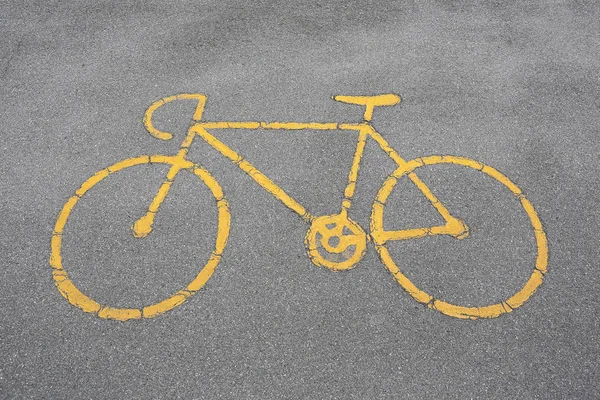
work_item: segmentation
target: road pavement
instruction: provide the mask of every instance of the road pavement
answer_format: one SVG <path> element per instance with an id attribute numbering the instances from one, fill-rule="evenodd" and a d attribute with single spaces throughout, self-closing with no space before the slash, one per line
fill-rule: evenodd
<path id="1" fill-rule="evenodd" d="M 0 398 L 253 398 L 372 399 L 387 398 L 598 398 L 600 391 L 598 291 L 600 104 L 600 7 L 593 1 L 471 2 L 465 1 L 169 2 L 131 1 L 1 2 L 0 7 L 0 261 Z M 125 322 L 103 319 L 72 306 L 56 289 L 50 264 L 51 239 L 60 210 L 84 181 L 100 170 L 133 156 L 177 153 L 196 108 L 193 101 L 172 102 L 155 112 L 155 126 L 175 134 L 170 142 L 150 137 L 141 122 L 146 108 L 156 100 L 179 93 L 205 93 L 208 97 L 203 119 L 217 121 L 361 122 L 362 108 L 332 101 L 332 95 L 400 94 L 401 104 L 374 110 L 373 126 L 405 160 L 428 155 L 454 155 L 472 158 L 497 169 L 510 178 L 533 204 L 546 233 L 550 258 L 543 284 L 524 305 L 496 319 L 464 320 L 448 316 L 415 301 L 382 264 L 371 240 L 364 258 L 350 271 L 334 272 L 310 262 L 303 242 L 309 225 L 204 142 L 194 141 L 187 159 L 203 166 L 219 181 L 229 205 L 232 222 L 228 241 L 215 273 L 198 293 L 164 315 Z M 169 168 L 153 162 L 114 173 L 88 191 L 75 205 L 62 234 L 62 264 L 77 288 L 102 305 L 133 308 L 156 303 L 185 287 L 206 263 L 214 246 L 218 211 L 211 193 L 200 179 L 186 171 L 177 176 L 147 239 L 134 239 L 129 227 L 146 212 Z M 521 289 L 534 269 L 537 251 L 534 231 L 518 199 L 497 181 L 479 171 L 457 166 L 440 165 L 419 168 L 417 172 L 447 208 L 470 225 L 469 238 L 439 236 L 389 243 L 389 251 L 396 265 L 415 285 L 437 299 L 472 307 L 504 301 Z M 278 131 L 259 129 L 213 132 L 316 216 L 339 213 L 356 143 L 355 131 Z M 370 139 L 366 145 L 350 215 L 368 233 L 373 203 L 383 182 L 398 166 Z M 385 229 L 421 228 L 440 224 L 440 215 L 406 178 L 401 179 L 386 203 Z"/>

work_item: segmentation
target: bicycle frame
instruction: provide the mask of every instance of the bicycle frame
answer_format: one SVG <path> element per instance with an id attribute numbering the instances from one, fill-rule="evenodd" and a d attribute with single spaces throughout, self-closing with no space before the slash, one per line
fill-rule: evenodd
<path id="1" fill-rule="evenodd" d="M 355 190 L 362 157 L 367 139 L 372 138 L 391 159 L 401 168 L 407 163 L 375 129 L 370 122 L 372 118 L 374 107 L 397 104 L 401 100 L 395 95 L 363 96 L 334 96 L 334 100 L 366 106 L 362 123 L 276 122 L 254 121 L 201 121 L 207 97 L 202 94 L 182 94 L 162 99 L 154 103 L 148 108 L 144 117 L 144 124 L 150 135 L 163 140 L 170 140 L 174 135 L 156 129 L 152 123 L 152 117 L 155 111 L 166 103 L 181 99 L 189 99 L 198 101 L 191 125 L 176 156 L 184 160 L 194 140 L 198 136 L 253 179 L 256 183 L 301 217 L 307 223 L 312 223 L 317 217 L 311 214 L 308 210 L 239 154 L 214 136 L 208 131 L 221 129 L 310 130 L 332 131 L 341 130 L 358 132 L 358 139 L 341 206 L 340 215 L 345 217 L 350 207 Z M 444 234 L 461 239 L 468 235 L 468 228 L 463 221 L 453 216 L 418 176 L 413 172 L 407 175 L 438 212 L 446 223 L 439 226 L 383 232 L 382 227 L 372 227 L 372 235 L 378 235 L 377 242 L 384 243 L 389 240 L 402 240 Z M 154 216 L 167 195 L 174 179 L 181 168 L 175 164 L 169 171 L 145 215 L 137 221 L 134 228 L 135 237 L 144 237 L 151 231 Z"/>

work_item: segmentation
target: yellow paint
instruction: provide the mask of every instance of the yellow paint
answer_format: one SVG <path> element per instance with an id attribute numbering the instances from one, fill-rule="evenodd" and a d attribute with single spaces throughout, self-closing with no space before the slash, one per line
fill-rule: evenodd
<path id="1" fill-rule="evenodd" d="M 177 154 L 177 156 L 181 158 L 185 158 L 195 138 L 195 136 L 194 132 L 190 130 L 186 136 L 180 147 L 180 149 Z M 173 180 L 178 171 L 174 171 L 169 174 L 167 178 L 172 177 L 169 179 Z"/>
<path id="2" fill-rule="evenodd" d="M 61 234 L 65 225 L 67 220 L 68 214 L 62 213 L 61 213 L 57 219 L 56 224 L 55 222 L 54 234 Z M 68 199 L 64 206 L 64 209 L 68 209 L 69 213 L 72 208 L 76 203 L 80 197 L 81 196 L 72 196 L 72 197 Z M 83 187 L 86 183 L 84 183 Z"/>
<path id="3" fill-rule="evenodd" d="M 351 200 L 354 194 L 360 166 L 360 164 L 365 147 L 368 134 L 368 130 L 362 129 L 359 133 L 358 141 L 350 171 L 348 175 L 348 183 L 344 192 L 345 198 L 342 204 L 342 208 L 345 210 L 349 209 L 351 205 Z"/>
<path id="4" fill-rule="evenodd" d="M 152 115 L 157 109 L 166 104 L 176 100 L 197 100 L 197 107 L 193 116 L 194 121 L 198 121 L 201 120 L 206 101 L 206 96 L 202 94 L 179 94 L 174 96 L 170 96 L 159 100 L 150 105 L 146 111 L 143 120 L 144 126 L 151 135 L 162 140 L 169 140 L 174 136 L 167 132 L 160 131 L 153 126 L 152 119 Z"/>
<path id="5" fill-rule="evenodd" d="M 53 274 L 55 284 L 62 296 L 66 298 L 71 304 L 79 308 L 85 312 L 93 313 L 97 313 L 101 308 L 100 304 L 81 293 L 75 286 L 65 273 L 65 274 Z"/>
<path id="6" fill-rule="evenodd" d="M 201 289 L 206 281 L 211 277 L 220 261 L 222 256 L 218 255 L 213 252 L 210 257 L 206 265 L 196 277 L 193 281 L 189 283 L 186 289 L 191 295 Z M 224 243 L 221 244 L 224 246 Z"/>
<path id="7" fill-rule="evenodd" d="M 51 240 L 51 249 L 50 266 L 55 270 L 54 273 L 58 270 L 62 270 L 62 261 L 60 253 L 61 244 L 62 242 L 62 238 L 61 234 L 53 234 Z"/>
<path id="8" fill-rule="evenodd" d="M 173 163 L 176 164 L 175 160 L 173 160 L 173 156 L 169 156 L 157 154 L 155 155 L 150 155 L 149 157 L 150 163 L 161 164 L 159 163 L 169 164 Z"/>
<path id="9" fill-rule="evenodd" d="M 505 176 L 493 168 L 486 165 L 480 170 L 483 172 L 496 179 L 505 186 L 514 194 L 518 196 L 522 193 L 520 189 L 514 184 Z M 533 210 L 533 208 L 530 209 Z"/>
<path id="10" fill-rule="evenodd" d="M 537 289 L 541 285 L 543 281 L 543 274 L 539 270 L 535 269 L 532 273 L 529 279 L 523 288 L 505 302 L 513 309 L 521 306 Z"/>
<path id="11" fill-rule="evenodd" d="M 337 129 L 337 123 L 307 123 L 285 122 L 260 122 L 260 127 L 265 129 L 282 130 L 301 130 L 305 129 L 318 130 L 333 130 Z"/>
<path id="12" fill-rule="evenodd" d="M 50 262 L 55 283 L 59 291 L 70 303 L 86 312 L 93 313 L 102 318 L 124 321 L 132 319 L 151 318 L 166 312 L 182 304 L 205 285 L 214 272 L 221 259 L 226 246 L 230 227 L 230 210 L 220 185 L 208 171 L 186 159 L 194 140 L 199 137 L 248 175 L 260 186 L 309 224 L 305 239 L 308 258 L 316 265 L 336 271 L 352 269 L 366 253 L 366 244 L 372 239 L 383 263 L 401 286 L 418 302 L 447 315 L 463 319 L 492 318 L 511 311 L 524 303 L 540 286 L 547 271 L 548 252 L 546 235 L 535 210 L 519 188 L 497 170 L 469 158 L 452 156 L 431 156 L 405 161 L 370 124 L 375 107 L 394 105 L 400 103 L 400 97 L 393 94 L 373 96 L 334 96 L 335 101 L 364 106 L 363 123 L 315 122 L 201 121 L 207 97 L 202 94 L 180 94 L 158 100 L 148 107 L 143 119 L 144 126 L 152 136 L 164 140 L 172 139 L 173 134 L 156 129 L 152 122 L 153 113 L 162 106 L 176 100 L 195 100 L 197 104 L 192 123 L 175 156 L 157 155 L 145 155 L 127 159 L 101 170 L 84 182 L 72 197 L 68 199 L 58 217 L 52 234 Z M 154 219 L 167 196 L 174 180 L 181 171 L 190 171 L 207 185 L 216 201 L 218 213 L 218 223 L 214 249 L 205 265 L 194 279 L 183 289 L 164 300 L 141 308 L 121 308 L 100 304 L 79 291 L 64 268 L 61 254 L 62 234 L 72 209 L 86 192 L 112 174 L 127 168 L 154 163 L 170 165 L 169 170 L 147 210 L 132 226 L 132 234 L 140 240 L 151 233 Z M 423 238 L 428 236 L 447 235 L 459 239 L 467 238 L 469 229 L 464 220 L 452 215 L 415 172 L 419 167 L 437 164 L 452 164 L 474 169 L 488 175 L 508 188 L 520 202 L 531 221 L 537 245 L 537 258 L 531 277 L 521 290 L 505 301 L 480 307 L 467 307 L 451 304 L 435 298 L 417 287 L 405 276 L 390 255 L 386 246 L 390 241 Z M 243 157 L 209 132 L 216 129 L 262 129 L 292 131 L 309 129 L 327 131 L 340 130 L 358 132 L 358 138 L 339 214 L 315 216 Z M 399 167 L 383 183 L 373 204 L 369 236 L 348 214 L 357 185 L 362 157 L 368 139 L 373 139 Z M 391 231 L 385 230 L 383 222 L 387 198 L 398 182 L 405 174 L 444 219 L 444 225 Z"/>
<path id="13" fill-rule="evenodd" d="M 177 293 L 170 297 L 156 304 L 144 307 L 142 311 L 142 315 L 146 318 L 152 318 L 165 312 L 169 311 L 178 306 L 182 304 L 187 300 L 187 296 L 180 292 Z"/>
<path id="14" fill-rule="evenodd" d="M 80 197 L 84 195 L 88 190 L 98 182 L 103 179 L 107 177 L 109 173 L 108 169 L 104 169 L 99 171 L 93 176 L 89 179 L 76 191 L 76 195 Z"/>
<path id="15" fill-rule="evenodd" d="M 106 319 L 112 319 L 122 321 L 126 321 L 130 319 L 140 319 L 142 315 L 141 311 L 138 309 L 114 308 L 106 306 L 98 311 L 98 317 Z"/>
<path id="16" fill-rule="evenodd" d="M 543 274 L 547 274 L 548 252 L 548 248 L 546 235 L 543 230 L 536 230 L 535 233 L 536 241 L 538 249 L 538 256 L 536 262 L 536 269 Z"/>

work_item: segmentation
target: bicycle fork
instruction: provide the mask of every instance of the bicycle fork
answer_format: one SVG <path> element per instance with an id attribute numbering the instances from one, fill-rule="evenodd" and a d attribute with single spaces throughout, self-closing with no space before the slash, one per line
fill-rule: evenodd
<path id="1" fill-rule="evenodd" d="M 187 154 L 196 135 L 191 126 L 185 137 L 175 158 L 181 161 L 181 163 L 175 163 L 169 170 L 156 195 L 144 215 L 134 222 L 131 228 L 133 236 L 137 238 L 143 238 L 151 233 L 155 216 L 166 197 L 176 176 L 182 168 L 181 164 L 185 161 Z M 163 140 L 168 140 L 172 138 L 172 134 L 157 130 L 152 124 L 152 115 L 156 109 L 169 102 L 180 99 L 191 99 L 198 100 L 198 104 L 193 117 L 193 123 L 199 121 L 202 117 L 206 101 L 206 96 L 197 94 L 182 94 L 169 97 L 155 103 L 147 109 L 143 121 L 146 128 L 151 135 Z"/>
<path id="2" fill-rule="evenodd" d="M 139 238 L 146 237 L 152 230 L 155 215 L 158 211 L 160 206 L 165 199 L 176 176 L 182 168 L 180 164 L 174 164 L 169 170 L 157 193 L 148 208 L 146 213 L 133 224 L 131 228 L 134 237 Z M 188 132 L 184 141 L 179 151 L 175 157 L 178 158 L 183 162 L 188 152 L 195 135 L 195 132 Z"/>

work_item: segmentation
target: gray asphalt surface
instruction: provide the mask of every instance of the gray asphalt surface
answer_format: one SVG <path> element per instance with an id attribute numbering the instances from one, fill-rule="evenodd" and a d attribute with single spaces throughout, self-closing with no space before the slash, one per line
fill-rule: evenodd
<path id="1" fill-rule="evenodd" d="M 317 399 L 426 398 L 596 398 L 600 397 L 598 289 L 599 223 L 600 7 L 593 1 L 468 2 L 464 1 L 380 2 L 188 2 L 127 1 L 35 2 L 5 1 L 0 4 L 0 257 L 0 398 L 310 398 Z M 331 101 L 331 95 L 397 93 L 404 99 L 399 106 L 375 110 L 374 125 L 406 159 L 429 154 L 454 154 L 474 158 L 501 170 L 523 189 L 543 220 L 550 248 L 549 272 L 542 288 L 520 309 L 494 320 L 464 321 L 442 315 L 415 302 L 385 270 L 372 246 L 357 268 L 340 274 L 316 267 L 306 258 L 303 241 L 307 225 L 206 145 L 196 142 L 188 158 L 207 167 L 221 184 L 231 205 L 232 232 L 221 263 L 206 287 L 180 307 L 154 319 L 128 322 L 106 321 L 73 307 L 56 291 L 48 262 L 51 233 L 59 210 L 81 183 L 95 172 L 125 158 L 142 154 L 174 154 L 193 114 L 193 103 L 173 104 L 156 113 L 156 126 L 175 132 L 175 140 L 166 143 L 148 136 L 141 123 L 144 110 L 158 98 L 182 92 L 207 93 L 206 120 L 360 121 L 361 109 Z M 64 266 L 80 289 L 103 304 L 137 306 L 153 303 L 184 287 L 204 264 L 214 240 L 216 211 L 207 189 L 193 176 L 179 176 L 156 222 L 155 231 L 145 240 L 133 240 L 128 227 L 145 211 L 166 170 L 155 166 L 132 168 L 103 181 L 78 203 L 64 232 Z M 462 241 L 440 237 L 392 244 L 389 252 L 412 280 L 434 296 L 470 306 L 500 301 L 518 290 L 530 272 L 534 256 L 532 232 L 519 205 L 495 182 L 467 169 L 435 167 L 422 170 L 422 177 L 443 201 L 470 224 L 472 236 Z M 350 133 L 225 131 L 218 134 L 316 215 L 338 212 L 356 138 Z M 367 229 L 374 195 L 394 166 L 378 147 L 368 144 L 351 216 Z M 389 226 L 401 228 L 436 223 L 436 215 L 406 182 L 392 194 Z"/>

